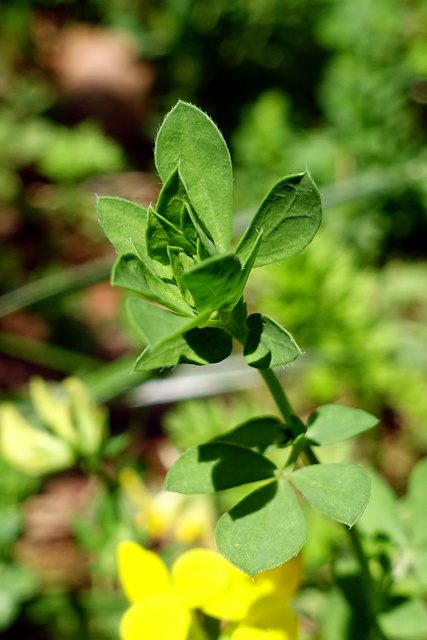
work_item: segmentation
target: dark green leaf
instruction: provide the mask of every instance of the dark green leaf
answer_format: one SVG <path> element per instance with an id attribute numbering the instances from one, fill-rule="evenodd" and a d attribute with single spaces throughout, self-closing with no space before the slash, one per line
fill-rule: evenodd
<path id="1" fill-rule="evenodd" d="M 186 494 L 203 493 L 210 493 L 265 479 L 274 478 L 277 467 L 270 460 L 246 447 L 226 442 L 213 442 L 190 448 L 176 461 L 167 474 L 166 483 L 167 490 Z"/>
<path id="2" fill-rule="evenodd" d="M 174 366 L 178 364 L 185 363 L 200 365 L 205 365 L 220 362 L 230 355 L 232 347 L 232 338 L 219 328 L 195 328 L 180 336 L 175 337 L 153 348 L 148 347 L 137 360 L 134 366 L 135 370 L 146 370 Z"/>
<path id="3" fill-rule="evenodd" d="M 150 207 L 148 210 L 148 217 L 146 231 L 147 254 L 153 259 L 158 261 L 165 265 L 170 263 L 168 252 L 168 246 L 178 247 L 192 255 L 196 253 L 196 245 L 189 241 L 180 229 L 163 217 Z"/>
<path id="4" fill-rule="evenodd" d="M 327 445 L 336 443 L 352 437 L 371 428 L 377 424 L 378 420 L 376 417 L 362 410 L 339 405 L 330 404 L 319 407 L 308 419 L 307 437 L 314 445 Z"/>
<path id="5" fill-rule="evenodd" d="M 427 636 L 427 613 L 423 600 L 414 598 L 403 603 L 391 610 L 379 616 L 380 627 L 390 640 L 424 640 Z"/>
<path id="6" fill-rule="evenodd" d="M 292 473 L 290 477 L 291 481 L 311 504 L 332 518 L 352 527 L 362 514 L 368 503 L 370 495 L 370 480 L 368 474 L 359 466 L 351 464 L 321 464 L 304 467 Z"/>
<path id="7" fill-rule="evenodd" d="M 217 437 L 214 441 L 229 442 L 242 445 L 263 453 L 272 448 L 276 448 L 286 441 L 285 431 L 286 425 L 275 417 L 266 416 L 252 419 L 238 426 L 232 430 Z"/>
<path id="8" fill-rule="evenodd" d="M 141 335 L 146 343 L 152 348 L 181 335 L 199 324 L 203 324 L 209 317 L 208 313 L 197 315 L 199 316 L 187 317 L 181 316 L 156 306 L 140 298 L 130 298 L 127 302 L 127 308 L 128 314 L 134 325 Z"/>
<path id="9" fill-rule="evenodd" d="M 162 181 L 166 181 L 175 168 L 179 166 L 179 171 L 192 205 L 199 217 L 205 225 L 218 251 L 223 252 L 228 250 L 231 242 L 233 205 L 233 184 L 231 160 L 225 141 L 216 126 L 209 117 L 193 105 L 180 101 L 165 118 L 156 138 L 155 156 L 156 166 Z"/>
<path id="10" fill-rule="evenodd" d="M 253 367 L 260 369 L 264 369 L 286 364 L 294 360 L 300 355 L 301 351 L 291 335 L 283 327 L 267 316 L 263 314 L 256 313 L 250 315 L 247 319 L 248 334 L 244 348 L 244 356 L 248 364 Z"/>
<path id="11" fill-rule="evenodd" d="M 302 173 L 286 177 L 278 181 L 264 199 L 241 240 L 237 248 L 236 252 L 242 263 L 251 251 L 258 238 L 259 232 L 263 233 L 262 242 L 255 263 L 255 268 L 260 266 L 288 258 L 302 251 L 309 243 L 316 233 L 321 221 L 321 201 L 316 185 L 307 171 Z"/>
<path id="12" fill-rule="evenodd" d="M 104 231 L 118 253 L 130 253 L 137 254 L 136 245 L 145 245 L 145 235 L 147 216 L 147 210 L 141 206 L 121 198 L 111 197 L 100 197 L 97 202 L 99 218 Z"/>
<path id="13" fill-rule="evenodd" d="M 411 540 L 414 546 L 423 548 L 427 551 L 427 503 L 426 499 L 427 479 L 427 457 L 416 464 L 410 476 L 406 501 L 409 508 L 409 529 Z"/>
<path id="14" fill-rule="evenodd" d="M 270 483 L 251 493 L 219 519 L 216 529 L 216 538 L 218 549 L 232 564 L 251 576 L 268 569 L 281 565 L 297 554 L 305 543 L 307 535 L 307 526 L 295 494 L 288 481 L 282 479 Z"/>
<path id="15" fill-rule="evenodd" d="M 131 254 L 126 254 L 119 257 L 113 268 L 112 275 L 112 284 L 125 289 L 139 293 L 147 298 L 181 314 L 193 316 L 193 311 L 185 302 L 177 286 L 172 283 L 167 283 L 150 271 L 148 267 L 136 256 Z"/>
<path id="16" fill-rule="evenodd" d="M 182 273 L 181 282 L 190 293 L 196 305 L 199 310 L 208 309 L 212 311 L 219 309 L 227 305 L 230 301 L 234 301 L 235 292 L 239 282 L 241 273 L 241 266 L 239 260 L 231 253 L 207 259 Z"/>
<path id="17" fill-rule="evenodd" d="M 164 183 L 159 195 L 156 205 L 157 212 L 177 227 L 182 229 L 182 213 L 186 199 L 186 193 L 185 188 L 180 178 L 178 166 L 172 172 Z"/>

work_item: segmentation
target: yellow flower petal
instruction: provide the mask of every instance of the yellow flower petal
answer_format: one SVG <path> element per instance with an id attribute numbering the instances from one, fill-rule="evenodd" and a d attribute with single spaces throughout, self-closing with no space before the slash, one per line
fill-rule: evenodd
<path id="1" fill-rule="evenodd" d="M 191 608 L 198 608 L 204 603 L 221 591 L 225 589 L 229 581 L 229 577 L 230 565 L 220 554 L 212 550 L 200 548 L 196 548 L 188 551 L 181 555 L 174 563 L 172 569 L 172 578 L 174 586 L 174 590 L 184 602 Z"/>
<path id="2" fill-rule="evenodd" d="M 254 602 L 245 619 L 238 626 L 231 636 L 232 640 L 297 640 L 298 634 L 298 621 L 296 613 L 288 607 L 275 595 L 268 595 Z"/>
<path id="3" fill-rule="evenodd" d="M 190 611 L 179 603 L 171 596 L 160 594 L 151 597 L 130 607 L 125 613 L 121 620 L 120 633 L 121 640 L 186 640 L 190 629 L 192 619 Z"/>
<path id="4" fill-rule="evenodd" d="M 226 588 L 208 601 L 202 605 L 202 609 L 206 614 L 219 619 L 234 621 L 242 620 L 255 600 L 264 594 L 263 588 L 257 588 L 254 582 L 250 577 L 233 566 L 225 560 L 228 566 L 229 578 Z"/>
<path id="5" fill-rule="evenodd" d="M 262 587 L 265 592 L 273 592 L 277 593 L 281 600 L 287 602 L 292 599 L 301 581 L 302 567 L 302 556 L 300 554 L 284 564 L 276 568 L 264 571 L 256 575 L 254 579 L 255 585 Z"/>
<path id="6" fill-rule="evenodd" d="M 166 592 L 170 589 L 170 577 L 166 566 L 159 556 L 153 552 L 145 549 L 136 543 L 131 541 L 126 541 L 119 544 L 118 549 L 118 567 L 120 580 L 124 591 L 128 599 L 132 602 L 139 602 L 155 594 Z"/>

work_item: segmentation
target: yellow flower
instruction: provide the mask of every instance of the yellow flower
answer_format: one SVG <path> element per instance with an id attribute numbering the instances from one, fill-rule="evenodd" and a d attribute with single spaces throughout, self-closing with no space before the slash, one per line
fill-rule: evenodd
<path id="1" fill-rule="evenodd" d="M 281 567 L 258 574 L 254 580 L 234 567 L 217 552 L 209 549 L 193 549 L 182 554 L 174 563 L 170 572 L 158 555 L 133 542 L 122 542 L 118 549 L 119 576 L 125 593 L 132 605 L 125 613 L 121 622 L 120 633 L 122 640 L 187 640 L 190 634 L 203 637 L 203 632 L 198 625 L 194 610 L 199 610 L 222 621 L 234 623 L 234 629 L 231 633 L 232 640 L 295 640 L 297 636 L 297 616 L 287 605 L 299 583 L 300 561 L 297 557 Z"/>
<path id="2" fill-rule="evenodd" d="M 213 543 L 213 531 L 214 515 L 211 502 L 204 496 L 185 496 L 181 494 L 161 491 L 156 493 L 149 491 L 134 469 L 127 467 L 122 470 L 119 475 L 119 482 L 125 492 L 139 510 L 135 522 L 146 531 L 150 539 L 172 539 L 180 543 L 189 544 L 197 542 L 209 545 Z"/>

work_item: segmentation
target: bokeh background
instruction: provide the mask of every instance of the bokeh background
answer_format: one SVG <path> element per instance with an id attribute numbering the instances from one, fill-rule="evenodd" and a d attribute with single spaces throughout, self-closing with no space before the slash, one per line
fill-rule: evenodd
<path id="1" fill-rule="evenodd" d="M 236 235 L 277 178 L 309 168 L 321 191 L 325 222 L 313 242 L 299 257 L 255 271 L 249 285 L 248 305 L 273 316 L 293 333 L 305 356 L 280 374 L 303 417 L 320 403 L 339 402 L 371 411 L 382 419 L 376 432 L 328 454 L 334 460 L 355 459 L 375 469 L 397 496 L 404 496 L 412 467 L 427 451 L 427 4 L 426 0 L 166 0 L 112 0 L 62 1 L 0 0 L 0 399 L 27 406 L 29 381 L 36 375 L 57 383 L 69 375 L 82 377 L 96 401 L 108 406 L 111 437 L 105 463 L 113 488 L 79 465 L 60 473 L 28 474 L 0 458 L 0 636 L 5 639 L 26 636 L 30 640 L 117 639 L 117 623 L 125 605 L 116 584 L 114 548 L 118 540 L 135 535 L 167 556 L 179 547 L 212 538 L 212 513 L 225 504 L 175 502 L 159 493 L 165 470 L 178 451 L 232 427 L 248 417 L 274 410 L 254 374 L 246 372 L 237 352 L 226 367 L 208 367 L 206 377 L 193 367 L 130 376 L 132 361 L 141 347 L 123 312 L 124 293 L 110 288 L 108 276 L 115 255 L 97 222 L 96 195 L 120 196 L 144 205 L 155 202 L 160 185 L 153 166 L 154 137 L 163 117 L 179 98 L 197 104 L 215 120 L 228 142 L 234 163 Z M 328 606 L 335 604 L 330 568 L 339 533 L 321 521 L 307 554 L 308 582 L 301 598 L 307 636 L 319 628 L 326 640 L 348 637 L 326 625 Z M 191 514 L 177 533 L 176 524 L 187 509 Z"/>

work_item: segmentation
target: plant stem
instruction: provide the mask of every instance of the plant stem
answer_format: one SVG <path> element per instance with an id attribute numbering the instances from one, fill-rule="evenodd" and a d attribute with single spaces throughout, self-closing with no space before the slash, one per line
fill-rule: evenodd
<path id="1" fill-rule="evenodd" d="M 376 617 L 377 615 L 377 602 L 375 585 L 371 575 L 367 559 L 363 549 L 359 533 L 355 525 L 351 528 L 345 527 L 350 539 L 354 554 L 360 566 L 360 576 L 363 589 L 363 596 L 365 603 L 366 611 L 371 624 L 372 634 L 372 640 L 387 640 L 378 625 Z M 260 372 L 270 391 L 283 417 L 287 423 L 291 425 L 296 414 L 294 412 L 285 392 L 276 375 L 272 369 L 260 370 Z M 309 465 L 314 464 L 319 464 L 320 462 L 316 455 L 308 443 L 300 453 Z M 291 462 L 293 461 L 291 452 Z"/>
<path id="2" fill-rule="evenodd" d="M 285 392 L 276 375 L 272 369 L 269 368 L 260 370 L 260 373 L 263 378 L 285 421 L 289 426 L 293 422 L 292 418 L 296 415 L 292 408 Z"/>

